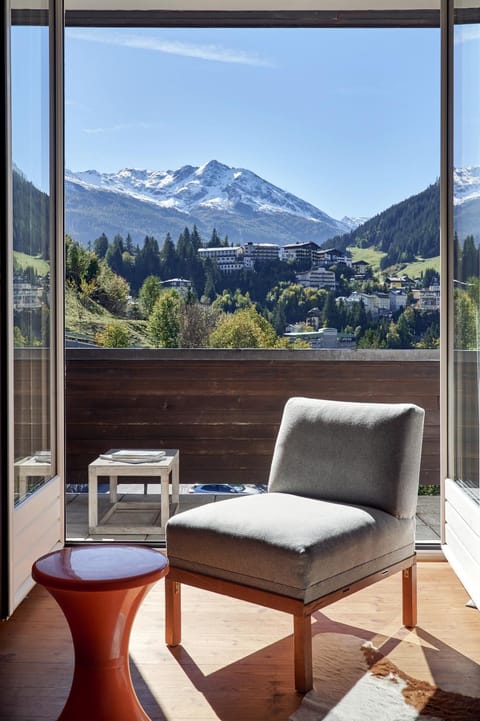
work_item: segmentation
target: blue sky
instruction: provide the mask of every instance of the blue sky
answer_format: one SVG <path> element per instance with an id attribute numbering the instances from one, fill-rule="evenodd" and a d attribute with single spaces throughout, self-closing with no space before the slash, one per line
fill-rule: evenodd
<path id="1" fill-rule="evenodd" d="M 68 29 L 66 33 L 66 167 L 75 171 L 94 169 L 112 173 L 124 167 L 175 169 L 186 164 L 199 165 L 213 158 L 230 166 L 248 168 L 264 178 L 314 204 L 336 218 L 346 215 L 370 216 L 425 188 L 439 176 L 440 39 L 438 30 L 278 29 Z"/>
<path id="2" fill-rule="evenodd" d="M 11 55 L 12 91 L 12 151 L 13 161 L 35 185 L 45 191 L 49 190 L 49 63 L 48 30 L 44 27 L 36 27 L 14 26 L 12 30 Z"/>

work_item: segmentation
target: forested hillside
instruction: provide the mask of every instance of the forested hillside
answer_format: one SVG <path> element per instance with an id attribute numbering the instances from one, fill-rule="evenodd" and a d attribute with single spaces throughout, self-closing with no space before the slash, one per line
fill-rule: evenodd
<path id="1" fill-rule="evenodd" d="M 13 244 L 14 250 L 22 252 L 32 256 L 39 256 L 46 260 L 49 260 L 49 196 L 37 188 L 25 176 L 20 170 L 14 170 L 13 175 Z"/>
<path id="2" fill-rule="evenodd" d="M 409 263 L 418 257 L 427 258 L 439 255 L 439 234 L 440 200 L 439 185 L 438 181 L 422 192 L 388 208 L 348 234 L 335 237 L 329 245 L 345 250 L 348 246 L 373 247 L 386 253 L 381 262 L 381 269 L 400 263 Z"/>

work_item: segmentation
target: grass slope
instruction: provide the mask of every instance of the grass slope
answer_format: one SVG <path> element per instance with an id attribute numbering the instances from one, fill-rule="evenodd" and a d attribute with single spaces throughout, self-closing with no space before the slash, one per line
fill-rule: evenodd
<path id="1" fill-rule="evenodd" d="M 150 347 L 146 331 L 146 321 L 119 319 L 90 299 L 80 297 L 72 288 L 67 286 L 65 290 L 65 335 L 89 342 L 94 343 L 96 334 L 104 329 L 107 324 L 117 322 L 125 326 L 130 336 L 130 347 Z"/>
<path id="2" fill-rule="evenodd" d="M 50 270 L 50 263 L 39 257 L 30 255 L 19 251 L 14 251 L 14 260 L 20 269 L 24 270 L 28 268 L 33 268 L 38 276 L 45 276 Z"/>
<path id="3" fill-rule="evenodd" d="M 438 273 L 440 273 L 440 256 L 423 259 L 419 259 L 415 262 L 410 263 L 403 267 L 402 266 L 401 273 L 407 274 L 411 278 L 415 278 L 421 275 L 428 268 L 434 269 Z"/>
<path id="4" fill-rule="evenodd" d="M 357 261 L 362 260 L 369 263 L 374 273 L 378 273 L 380 268 L 380 261 L 386 254 L 385 252 L 377 250 L 373 247 L 362 248 L 355 246 L 351 246 L 346 249 L 351 253 L 352 261 Z"/>
<path id="5" fill-rule="evenodd" d="M 419 258 L 415 261 L 407 264 L 402 264 L 390 267 L 380 274 L 385 277 L 389 275 L 406 274 L 411 278 L 419 277 L 428 267 L 440 273 L 440 256 L 436 256 L 424 259 Z M 352 261 L 364 260 L 370 264 L 374 273 L 378 274 L 380 267 L 380 261 L 387 253 L 379 251 L 373 247 L 361 248 L 351 245 L 348 249 L 352 256 Z"/>

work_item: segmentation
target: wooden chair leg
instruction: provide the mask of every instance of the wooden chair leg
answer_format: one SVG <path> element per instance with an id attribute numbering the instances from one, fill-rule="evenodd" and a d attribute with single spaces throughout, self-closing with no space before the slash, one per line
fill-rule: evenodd
<path id="1" fill-rule="evenodd" d="M 414 562 L 411 567 L 404 569 L 402 573 L 402 599 L 403 623 L 406 627 L 411 628 L 415 627 L 417 623 L 417 575 L 416 562 Z"/>
<path id="2" fill-rule="evenodd" d="M 181 643 L 181 583 L 171 580 L 167 576 L 165 579 L 165 641 L 168 646 L 175 646 Z"/>
<path id="3" fill-rule="evenodd" d="M 311 616 L 300 616 L 294 615 L 294 653 L 295 687 L 299 693 L 305 693 L 313 688 L 312 655 L 312 641 Z"/>

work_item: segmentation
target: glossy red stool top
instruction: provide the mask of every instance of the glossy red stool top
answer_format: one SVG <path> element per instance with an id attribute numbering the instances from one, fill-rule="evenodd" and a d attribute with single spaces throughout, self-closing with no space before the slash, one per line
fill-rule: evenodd
<path id="1" fill-rule="evenodd" d="M 32 576 L 35 581 L 47 587 L 69 590 L 84 591 L 106 591 L 118 589 L 134 588 L 148 584 L 164 576 L 169 562 L 163 554 L 151 548 L 130 545 L 101 543 L 70 547 L 44 555 L 36 561 L 32 569 Z"/>

